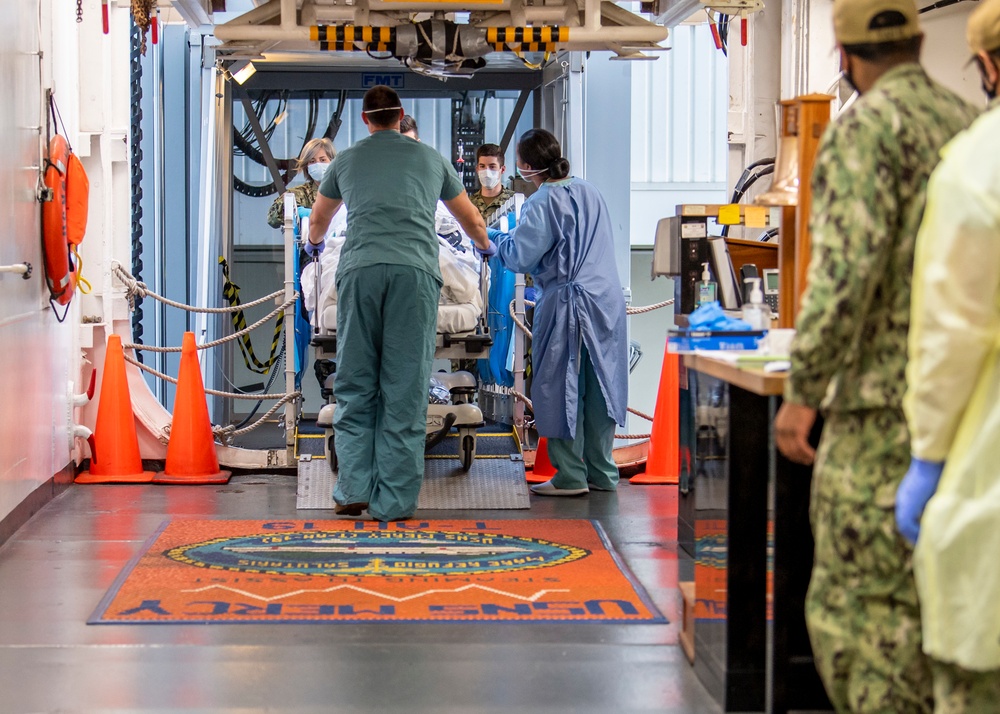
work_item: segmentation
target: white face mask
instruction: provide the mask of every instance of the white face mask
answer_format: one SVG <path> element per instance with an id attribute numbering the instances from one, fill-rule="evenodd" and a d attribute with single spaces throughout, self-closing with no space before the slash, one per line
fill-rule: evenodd
<path id="1" fill-rule="evenodd" d="M 500 182 L 501 175 L 499 170 L 493 169 L 480 169 L 477 173 L 479 179 L 483 187 L 488 190 L 494 189 Z"/>
<path id="2" fill-rule="evenodd" d="M 307 171 L 310 178 L 317 183 L 321 182 L 331 163 L 315 162 L 317 163 L 312 163 L 307 166 Z"/>
<path id="3" fill-rule="evenodd" d="M 518 167 L 517 170 L 518 174 L 522 179 L 526 180 L 530 180 L 530 178 L 537 175 L 542 174 L 547 172 L 547 170 L 523 170 Z"/>

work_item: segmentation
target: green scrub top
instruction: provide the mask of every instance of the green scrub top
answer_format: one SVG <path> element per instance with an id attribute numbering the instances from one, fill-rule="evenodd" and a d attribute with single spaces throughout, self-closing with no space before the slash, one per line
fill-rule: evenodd
<path id="1" fill-rule="evenodd" d="M 338 269 L 339 274 L 358 268 L 382 264 L 410 266 L 425 271 L 441 281 L 438 259 L 439 250 L 434 219 L 438 199 L 447 201 L 456 198 L 464 189 L 454 168 L 435 149 L 392 130 L 380 130 L 339 153 L 320 185 L 319 192 L 330 199 L 343 199 L 348 212 L 347 234 Z"/>

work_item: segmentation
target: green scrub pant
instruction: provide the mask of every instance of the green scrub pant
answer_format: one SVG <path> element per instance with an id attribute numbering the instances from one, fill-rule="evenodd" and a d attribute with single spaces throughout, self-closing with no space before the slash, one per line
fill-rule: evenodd
<path id="1" fill-rule="evenodd" d="M 407 266 L 377 265 L 354 269 L 338 276 L 336 407 L 334 425 L 339 471 L 333 497 L 338 504 L 368 503 L 368 513 L 377 520 L 389 520 L 413 516 L 424 472 L 424 452 L 429 378 L 433 361 L 440 282 L 427 272 Z"/>
<path id="2" fill-rule="evenodd" d="M 581 354 L 581 365 L 578 386 L 576 438 L 571 440 L 557 439 L 548 439 L 548 451 L 550 459 L 557 472 L 551 481 L 556 488 L 567 489 L 589 488 L 595 490 L 612 491 L 616 489 L 619 479 L 619 473 L 613 458 L 613 448 L 616 423 L 608 414 L 608 408 L 587 349 L 584 347 Z"/>

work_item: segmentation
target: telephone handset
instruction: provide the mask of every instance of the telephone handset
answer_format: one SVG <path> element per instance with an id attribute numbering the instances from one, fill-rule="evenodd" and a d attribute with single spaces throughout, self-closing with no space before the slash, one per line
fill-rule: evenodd
<path id="1" fill-rule="evenodd" d="M 746 263 L 740 269 L 740 281 L 742 288 L 744 298 L 743 303 L 750 303 L 750 292 L 752 288 L 752 284 L 748 284 L 746 281 L 751 278 L 759 278 L 760 276 L 756 265 L 754 264 Z"/>

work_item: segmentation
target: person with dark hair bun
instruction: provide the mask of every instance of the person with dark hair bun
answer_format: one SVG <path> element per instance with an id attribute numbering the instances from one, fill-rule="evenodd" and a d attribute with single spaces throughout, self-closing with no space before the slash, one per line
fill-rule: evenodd
<path id="1" fill-rule="evenodd" d="M 562 155 L 558 140 L 548 131 L 533 129 L 521 136 L 517 146 L 517 171 L 539 189 L 525 201 L 517 226 L 508 233 L 488 229 L 499 259 L 508 269 L 530 274 L 539 293 L 535 307 L 532 346 L 535 373 L 531 393 L 538 434 L 548 438 L 548 453 L 558 472 L 550 481 L 531 487 L 537 495 L 571 496 L 616 489 L 619 477 L 613 457 L 615 425 L 625 425 L 628 380 L 626 306 L 615 258 L 614 235 L 608 208 L 595 186 L 570 174 L 570 164 Z"/>

